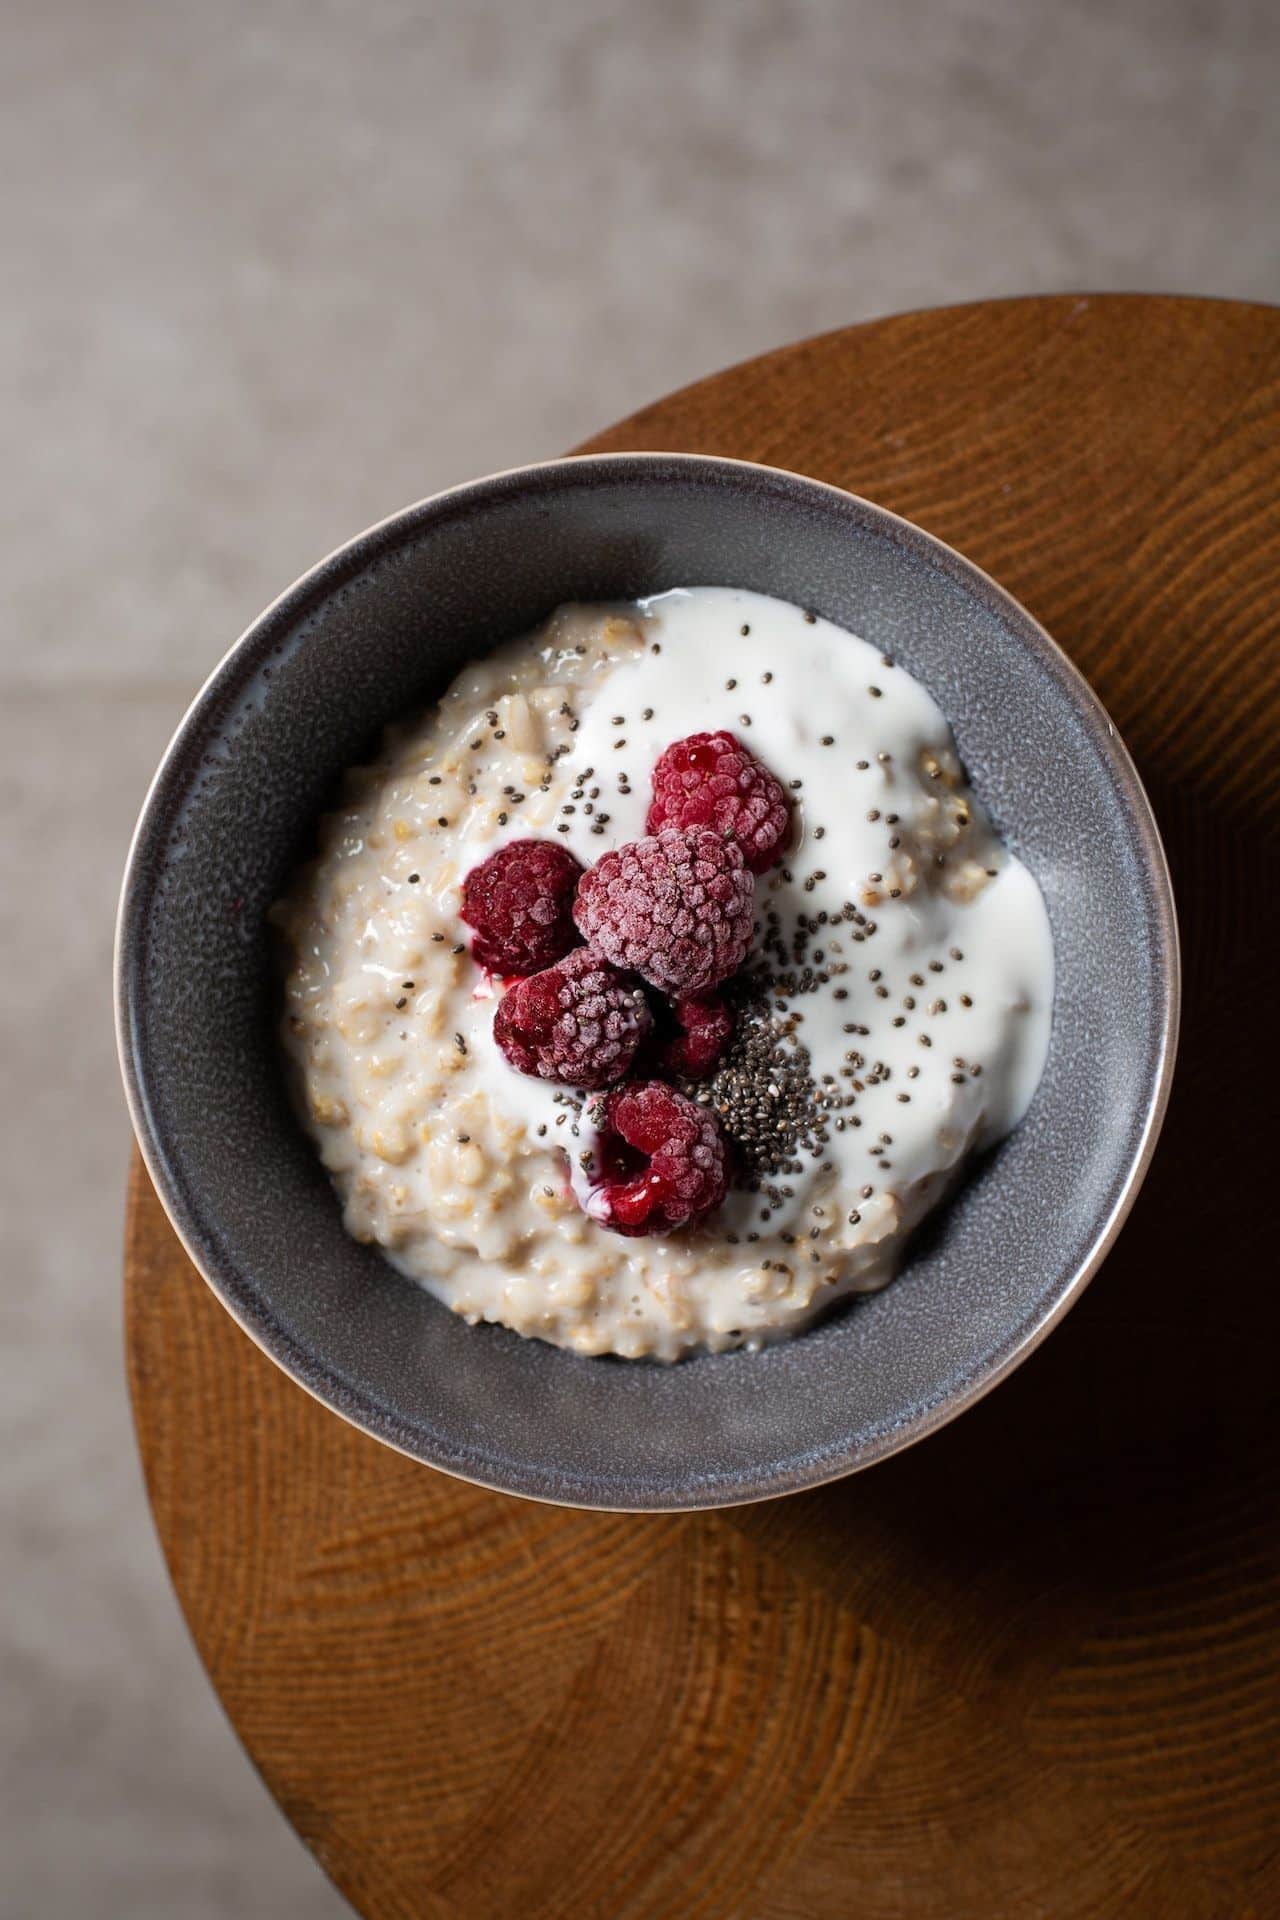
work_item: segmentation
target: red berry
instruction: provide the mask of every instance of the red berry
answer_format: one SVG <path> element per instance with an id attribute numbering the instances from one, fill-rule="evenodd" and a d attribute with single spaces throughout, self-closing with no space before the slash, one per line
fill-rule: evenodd
<path id="1" fill-rule="evenodd" d="M 573 895 L 584 869 L 565 848 L 553 842 L 525 839 L 506 843 L 465 876 L 460 917 L 476 931 L 472 949 L 478 962 L 496 972 L 509 975 L 532 975 L 554 964 L 579 943 L 572 916 Z"/>
<path id="2" fill-rule="evenodd" d="M 728 1155 L 715 1117 L 663 1082 L 632 1082 L 607 1094 L 589 1113 L 599 1130 L 594 1152 L 601 1183 L 594 1189 L 592 1211 L 607 1226 L 627 1236 L 673 1231 L 699 1219 L 723 1202 L 728 1186 Z"/>
<path id="3" fill-rule="evenodd" d="M 709 829 L 669 830 L 607 852 L 579 883 L 573 916 L 586 939 L 617 966 L 639 973 L 652 985 L 673 996 L 706 992 L 735 971 L 746 957 L 753 931 L 753 883 L 738 846 Z"/>
<path id="4" fill-rule="evenodd" d="M 790 829 L 790 812 L 786 796 L 777 778 L 730 732 L 720 731 L 693 735 L 671 744 L 660 757 L 653 771 L 653 797 L 646 820 L 646 831 L 652 835 L 664 827 L 709 827 L 738 841 L 749 869 L 762 874 L 780 857 Z"/>
<path id="5" fill-rule="evenodd" d="M 586 948 L 579 948 L 554 967 L 516 982 L 504 995 L 494 1014 L 494 1037 L 507 1060 L 523 1074 L 595 1091 L 623 1078 L 640 1043 L 650 1031 L 653 1018 L 641 986 Z"/>
<path id="6" fill-rule="evenodd" d="M 684 997 L 659 1009 L 657 1043 L 652 1054 L 658 1071 L 687 1080 L 701 1079 L 712 1071 L 727 1047 L 733 1031 L 733 1015 L 720 995 L 712 993 Z"/>

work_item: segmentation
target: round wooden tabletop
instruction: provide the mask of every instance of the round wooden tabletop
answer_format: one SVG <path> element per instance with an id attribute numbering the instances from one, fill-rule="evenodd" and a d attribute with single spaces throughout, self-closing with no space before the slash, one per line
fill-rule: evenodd
<path id="1" fill-rule="evenodd" d="M 706 1516 L 623 1516 L 558 1510 L 476 1490 L 395 1455 L 307 1398 L 244 1337 L 188 1264 L 137 1164 L 130 1192 L 126 1277 L 130 1379 L 148 1488 L 176 1589 L 216 1690 L 284 1812 L 358 1910 L 372 1920 L 661 1920 L 1147 1915 L 1192 1920 L 1280 1913 L 1280 1659 L 1274 1138 L 1280 786 L 1280 310 L 1178 299 L 1059 297 L 911 314 L 797 345 L 694 386 L 607 432 L 592 447 L 699 450 L 788 466 L 863 493 L 926 526 L 992 572 L 1046 624 L 1099 691 L 1135 753 L 1169 846 L 1187 951 L 1182 1056 L 1157 1162 L 1117 1248 L 1077 1310 L 1011 1381 L 942 1434 L 860 1477 L 783 1501 Z"/>

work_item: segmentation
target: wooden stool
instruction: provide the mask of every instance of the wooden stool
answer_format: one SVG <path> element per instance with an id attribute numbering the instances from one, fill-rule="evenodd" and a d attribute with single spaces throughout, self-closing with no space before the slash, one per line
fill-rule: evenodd
<path id="1" fill-rule="evenodd" d="M 1093 682 L 1134 752 L 1168 841 L 1187 955 L 1182 1054 L 1163 1142 L 1128 1227 L 1079 1308 L 1013 1379 L 944 1433 L 870 1472 L 809 1495 L 713 1515 L 636 1517 L 561 1511 L 479 1491 L 396 1456 L 309 1400 L 242 1335 L 189 1265 L 137 1163 L 130 1190 L 126 1280 L 130 1378 L 150 1497 L 177 1591 L 215 1688 L 285 1814 L 368 1920 L 898 1920 L 1126 1914 L 1188 1920 L 1279 1914 L 1280 1703 L 1277 1190 L 1276 996 L 1280 989 L 1280 310 L 1188 299 L 1062 297 L 910 314 L 791 347 L 665 399 L 593 441 L 592 449 L 686 449 L 772 462 L 863 492 L 951 542 L 1023 599 Z"/>

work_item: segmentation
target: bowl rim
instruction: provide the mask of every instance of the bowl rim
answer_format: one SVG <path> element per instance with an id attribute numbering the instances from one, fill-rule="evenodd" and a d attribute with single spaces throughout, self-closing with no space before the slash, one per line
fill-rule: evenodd
<path id="1" fill-rule="evenodd" d="M 984 569 L 939 537 L 865 496 L 784 467 L 712 454 L 643 450 L 577 454 L 503 469 L 429 494 L 371 524 L 304 570 L 254 618 L 216 663 L 184 710 L 148 785 L 126 854 L 114 934 L 113 999 L 116 1046 L 130 1121 L 151 1184 L 190 1262 L 220 1303 L 261 1351 L 326 1410 L 408 1458 L 484 1490 L 555 1506 L 599 1512 L 680 1512 L 725 1509 L 825 1486 L 911 1447 L 977 1404 L 1022 1364 L 1076 1304 L 1113 1247 L 1149 1170 L 1167 1111 L 1177 1054 L 1182 996 L 1181 942 L 1168 859 L 1147 791 L 1119 731 L 1088 681 L 1040 622 Z M 825 1458 L 810 1471 L 725 1473 L 708 1480 L 692 1479 L 685 1497 L 631 1501 L 559 1496 L 429 1458 L 399 1441 L 385 1409 L 371 1395 L 354 1407 L 320 1391 L 293 1336 L 266 1314 L 256 1318 L 231 1300 L 202 1257 L 197 1235 L 169 1178 L 164 1149 L 152 1120 L 144 1057 L 134 1041 L 132 1010 L 137 934 L 133 919 L 167 792 L 211 701 L 274 634 L 274 629 L 336 583 L 335 576 L 390 549 L 423 518 L 445 506 L 464 511 L 499 486 L 537 487 L 570 470 L 619 481 L 665 468 L 693 473 L 751 476 L 857 508 L 866 521 L 961 584 L 981 593 L 1051 666 L 1125 793 L 1153 892 L 1153 929 L 1164 960 L 1159 1052 L 1136 1147 L 1120 1192 L 1095 1229 L 1088 1253 L 1020 1337 L 980 1375 L 857 1449 Z"/>

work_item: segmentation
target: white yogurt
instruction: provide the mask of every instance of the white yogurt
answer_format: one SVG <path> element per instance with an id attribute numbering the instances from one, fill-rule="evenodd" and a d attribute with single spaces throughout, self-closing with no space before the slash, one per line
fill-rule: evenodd
<path id="1" fill-rule="evenodd" d="M 376 767 L 352 775 L 352 805 L 326 822 L 322 853 L 276 911 L 293 947 L 285 1041 L 299 1071 L 305 1116 L 345 1202 L 347 1225 L 459 1311 L 586 1351 L 670 1358 L 790 1333 L 841 1294 L 885 1284 L 904 1239 L 969 1150 L 1000 1138 L 1022 1117 L 1044 1066 L 1052 1004 L 1053 960 L 1047 916 L 1033 877 L 995 838 L 956 761 L 946 721 L 924 688 L 862 641 L 785 603 L 734 589 L 675 591 L 631 609 L 563 609 L 542 631 L 470 666 L 423 724 L 393 733 Z M 623 1240 L 590 1214 L 589 1128 L 574 1099 L 512 1071 L 491 1038 L 496 988 L 470 959 L 457 909 L 464 874 L 509 838 L 556 835 L 587 866 L 608 848 L 643 835 L 653 762 L 673 739 L 721 727 L 739 735 L 792 791 L 796 827 L 784 864 L 757 881 L 759 966 L 771 919 L 789 948 L 797 920 L 818 921 L 805 951 L 814 990 L 782 994 L 818 1089 L 832 1102 L 824 1142 L 687 1234 Z"/>

